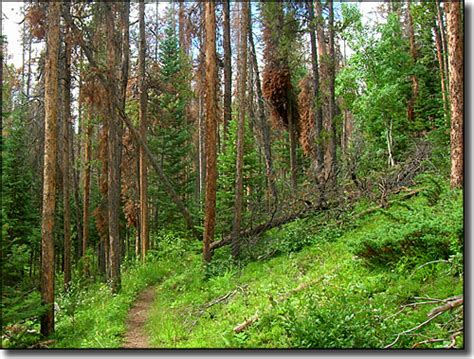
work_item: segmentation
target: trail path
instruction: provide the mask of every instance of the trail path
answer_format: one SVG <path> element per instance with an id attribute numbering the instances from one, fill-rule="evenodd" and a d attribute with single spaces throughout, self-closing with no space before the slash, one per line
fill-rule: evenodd
<path id="1" fill-rule="evenodd" d="M 145 331 L 145 323 L 147 319 L 150 308 L 154 300 L 156 289 L 154 285 L 144 290 L 138 297 L 132 307 L 127 316 L 126 323 L 127 328 L 122 348 L 149 348 L 149 344 L 147 335 Z"/>

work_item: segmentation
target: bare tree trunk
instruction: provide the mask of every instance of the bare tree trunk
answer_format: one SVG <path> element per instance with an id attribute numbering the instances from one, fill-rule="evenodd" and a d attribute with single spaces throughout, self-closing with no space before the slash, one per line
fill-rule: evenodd
<path id="1" fill-rule="evenodd" d="M 329 105 L 330 101 L 329 68 L 329 63 L 326 39 L 323 26 L 324 20 L 322 13 L 322 6 L 320 0 L 314 1 L 315 7 L 315 15 L 317 39 L 317 48 L 319 59 L 320 96 L 319 98 L 322 110 L 322 127 L 327 131 L 328 124 L 330 121 L 330 113 L 331 109 Z M 327 181 L 331 171 L 331 166 L 329 154 L 329 141 L 325 138 L 328 136 L 322 136 L 321 141 L 321 149 L 324 158 L 320 173 L 318 173 L 320 183 Z"/>
<path id="2" fill-rule="evenodd" d="M 448 99 L 445 79 L 444 64 L 440 32 L 436 25 L 433 28 L 435 38 L 435 42 L 437 51 L 437 57 L 439 65 L 439 69 L 441 89 L 442 93 L 443 103 L 443 107 L 445 116 L 448 116 Z"/>
<path id="3" fill-rule="evenodd" d="M 231 120 L 232 86 L 231 54 L 230 33 L 230 0 L 223 0 L 223 36 L 224 58 L 224 112 L 224 132 L 223 141 L 224 144 L 223 149 L 225 146 L 225 142 L 228 136 L 228 125 Z"/>
<path id="4" fill-rule="evenodd" d="M 327 179 L 329 179 L 330 183 L 334 183 L 336 175 L 336 132 L 335 119 L 336 113 L 335 90 L 335 55 L 334 32 L 334 20 L 333 1 L 328 1 L 329 13 L 329 37 L 328 41 L 329 47 L 328 69 L 329 81 L 329 112 L 328 121 L 326 129 L 327 130 L 329 139 L 328 148 L 325 161 L 327 165 L 326 167 L 327 173 Z"/>
<path id="5" fill-rule="evenodd" d="M 86 116 L 84 120 L 84 126 L 86 130 L 84 140 L 84 161 L 83 184 L 83 226 L 82 251 L 83 257 L 86 253 L 89 237 L 89 220 L 90 190 L 90 179 L 91 157 L 91 146 L 92 128 L 90 124 L 90 117 Z"/>
<path id="6" fill-rule="evenodd" d="M 60 43 L 60 26 L 61 2 L 53 2 L 48 5 L 48 28 L 46 44 L 47 48 L 47 53 L 45 71 L 45 147 L 44 151 L 43 190 L 42 228 L 41 255 L 41 293 L 42 303 L 47 306 L 45 311 L 41 318 L 41 334 L 47 336 L 54 332 L 54 239 L 53 234 L 56 190 L 57 140 L 58 104 L 58 62 Z"/>
<path id="7" fill-rule="evenodd" d="M 407 7 L 408 29 L 411 56 L 415 65 L 417 61 L 417 54 L 413 23 L 413 19 L 411 11 L 411 0 L 407 0 Z M 418 79 L 415 73 L 411 76 L 412 86 L 412 94 L 411 98 L 408 103 L 407 116 L 409 121 L 413 121 L 415 117 L 415 105 L 417 100 L 419 89 Z"/>
<path id="8" fill-rule="evenodd" d="M 120 241 L 119 222 L 120 200 L 120 165 L 119 161 L 120 143 L 120 133 L 119 129 L 120 123 L 118 119 L 116 106 L 121 107 L 120 105 L 113 102 L 120 100 L 119 89 L 119 78 L 117 69 L 118 65 L 118 48 L 115 24 L 116 17 L 112 9 L 113 5 L 109 3 L 104 3 L 107 42 L 108 82 L 109 102 L 108 139 L 108 218 L 109 240 L 109 257 L 110 279 L 112 291 L 116 293 L 120 290 L 121 283 L 120 274 Z"/>
<path id="9" fill-rule="evenodd" d="M 69 151 L 70 147 L 69 141 L 70 137 L 71 109 L 71 43 L 67 39 L 65 42 L 65 58 L 63 92 L 63 103 L 64 107 L 63 130 L 64 139 L 63 158 L 63 204 L 64 210 L 63 219 L 64 241 L 64 288 L 68 289 L 71 279 L 71 257 L 72 253 L 71 234 L 70 185 L 70 168 L 69 170 L 70 155 Z M 64 11 L 70 11 L 70 4 L 66 2 L 64 5 Z"/>
<path id="10" fill-rule="evenodd" d="M 145 79 L 145 53 L 146 49 L 144 7 L 145 9 L 144 1 L 142 0 L 139 4 L 139 21 L 140 33 L 139 56 L 139 91 L 140 95 L 139 110 L 140 134 L 144 142 L 146 143 L 147 124 L 147 93 Z M 145 260 L 146 255 L 149 243 L 148 234 L 148 209 L 147 186 L 147 168 L 146 155 L 144 149 L 140 147 L 139 169 L 140 185 L 140 229 L 141 247 L 142 259 Z"/>
<path id="11" fill-rule="evenodd" d="M 441 45 L 443 56 L 443 65 L 445 76 L 446 87 L 447 94 L 449 91 L 449 74 L 448 53 L 448 46 L 446 38 L 447 34 L 446 33 L 446 29 L 443 20 L 443 14 L 442 10 L 440 6 L 440 0 L 435 0 L 435 4 L 437 13 L 437 19 L 439 31 L 440 31 Z"/>
<path id="12" fill-rule="evenodd" d="M 463 154 L 464 150 L 463 139 L 463 124 L 464 106 L 463 97 L 464 93 L 463 60 L 463 31 L 462 4 L 460 1 L 445 2 L 447 13 L 448 48 L 449 54 L 449 79 L 451 123 L 451 187 L 463 188 L 464 176 L 463 169 L 464 161 Z"/>
<path id="13" fill-rule="evenodd" d="M 395 164 L 393 156 L 393 140 L 392 133 L 393 121 L 391 118 L 387 127 L 387 132 L 386 136 L 388 153 L 388 165 L 392 168 Z"/>
<path id="14" fill-rule="evenodd" d="M 275 177 L 273 167 L 271 148 L 270 128 L 267 119 L 265 115 L 264 98 L 262 93 L 262 89 L 254 41 L 253 37 L 251 8 L 249 5 L 248 10 L 248 37 L 251 53 L 251 58 L 253 69 L 255 74 L 257 98 L 258 119 L 259 125 L 262 135 L 263 144 L 265 161 L 266 175 L 270 191 L 272 195 L 274 206 L 276 206 L 278 196 L 275 181 Z"/>
<path id="15" fill-rule="evenodd" d="M 205 2 L 205 20 L 206 42 L 205 50 L 206 54 L 206 141 L 205 145 L 206 151 L 206 177 L 205 200 L 204 236 L 203 243 L 203 257 L 205 262 L 210 262 L 211 256 L 210 245 L 214 238 L 216 215 L 217 166 L 217 150 L 216 146 L 217 142 L 217 85 L 216 87 L 217 73 L 216 44 L 216 28 L 215 5 L 214 1 Z"/>
<path id="16" fill-rule="evenodd" d="M 297 137 L 296 120 L 294 112 L 294 101 L 292 92 L 288 91 L 287 97 L 288 101 L 288 130 L 290 150 L 290 171 L 291 187 L 293 191 L 297 191 L 297 158 L 296 147 L 298 142 Z"/>
<path id="17" fill-rule="evenodd" d="M 314 169 L 316 173 L 320 172 L 323 167 L 324 155 L 323 150 L 321 147 L 321 132 L 323 124 L 323 116 L 320 95 L 320 90 L 318 66 L 318 62 L 316 40 L 316 36 L 314 26 L 314 0 L 307 1 L 307 3 L 310 26 L 311 59 L 312 65 L 312 71 L 315 108 L 315 122 L 314 141 L 315 139 Z"/>
<path id="18" fill-rule="evenodd" d="M 249 5 L 248 2 L 241 2 L 241 9 L 240 44 L 241 47 L 240 54 L 240 68 L 239 75 L 240 79 L 239 94 L 239 119 L 237 132 L 236 165 L 235 199 L 234 208 L 234 215 L 232 231 L 232 255 L 236 260 L 239 256 L 240 252 L 239 234 L 241 229 L 242 219 L 243 185 L 243 174 L 245 131 L 246 102 L 247 72 L 247 49 L 248 9 Z"/>

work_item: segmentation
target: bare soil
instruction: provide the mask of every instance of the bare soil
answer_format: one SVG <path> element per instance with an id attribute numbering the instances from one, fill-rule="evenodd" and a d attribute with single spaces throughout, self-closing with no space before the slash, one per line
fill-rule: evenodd
<path id="1" fill-rule="evenodd" d="M 129 312 L 126 321 L 126 326 L 127 328 L 123 344 L 123 348 L 149 348 L 149 344 L 147 335 L 145 331 L 145 325 L 148 315 L 149 310 L 154 300 L 155 296 L 156 287 L 152 286 L 144 290 L 137 298 L 132 308 Z"/>

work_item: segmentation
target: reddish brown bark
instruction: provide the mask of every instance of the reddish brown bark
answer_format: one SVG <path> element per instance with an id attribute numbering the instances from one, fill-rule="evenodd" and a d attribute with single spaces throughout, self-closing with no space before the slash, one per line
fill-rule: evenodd
<path id="1" fill-rule="evenodd" d="M 451 187 L 463 188 L 464 177 L 463 168 L 464 160 L 463 155 L 464 151 L 463 140 L 464 91 L 463 62 L 463 36 L 462 13 L 462 2 L 456 1 L 445 2 L 447 14 L 448 50 L 449 54 L 449 80 L 451 120 Z"/>
<path id="2" fill-rule="evenodd" d="M 224 145 L 228 135 L 228 125 L 231 120 L 232 86 L 232 81 L 231 58 L 232 56 L 231 52 L 230 35 L 230 1 L 224 0 L 223 3 L 223 37 L 224 59 L 224 106 L 223 110 L 224 114 Z"/>
<path id="3" fill-rule="evenodd" d="M 109 102 L 108 141 L 108 219 L 109 241 L 109 258 L 110 280 L 112 291 L 117 293 L 120 289 L 121 284 L 120 271 L 120 241 L 119 222 L 120 200 L 120 159 L 119 155 L 120 149 L 120 122 L 117 113 L 117 108 L 121 105 L 113 102 L 120 100 L 119 78 L 117 69 L 119 56 L 118 49 L 118 41 L 116 33 L 116 17 L 112 9 L 113 5 L 110 3 L 104 3 L 106 31 L 108 74 L 107 72 Z"/>
<path id="4" fill-rule="evenodd" d="M 41 318 L 41 334 L 48 337 L 54 330 L 54 239 L 53 234 L 55 207 L 56 184 L 57 146 L 58 98 L 58 60 L 60 44 L 60 24 L 61 2 L 53 2 L 48 4 L 48 27 L 46 44 L 47 48 L 47 53 L 45 67 L 45 134 L 43 182 L 42 237 L 41 246 L 41 293 L 42 303 L 47 307 Z"/>
<path id="5" fill-rule="evenodd" d="M 210 245 L 214 238 L 216 215 L 217 166 L 217 88 L 216 84 L 217 76 L 216 45 L 216 32 L 215 1 L 210 1 L 205 3 L 205 22 L 206 40 L 205 49 L 206 57 L 205 61 L 206 65 L 206 139 L 205 143 L 206 163 L 205 205 L 204 231 L 203 246 L 203 257 L 205 262 L 210 262 L 211 256 Z"/>
<path id="6" fill-rule="evenodd" d="M 63 96 L 64 114 L 63 123 L 64 147 L 62 152 L 63 156 L 63 207 L 64 211 L 63 216 L 64 244 L 64 288 L 68 289 L 71 279 L 71 258 L 72 254 L 71 231 L 70 187 L 70 151 L 69 153 L 70 146 L 69 142 L 70 138 L 70 127 L 72 122 L 71 115 L 71 46 L 69 34 L 67 31 L 65 46 L 65 59 L 63 90 Z M 64 3 L 64 10 L 69 12 L 69 3 Z"/>

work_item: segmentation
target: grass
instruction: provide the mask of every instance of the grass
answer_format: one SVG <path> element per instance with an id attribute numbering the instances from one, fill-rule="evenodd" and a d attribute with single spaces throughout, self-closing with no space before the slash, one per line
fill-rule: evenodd
<path id="1" fill-rule="evenodd" d="M 147 265 L 134 265 L 123 273 L 122 292 L 113 296 L 105 284 L 95 284 L 86 291 L 77 288 L 76 294 L 61 298 L 57 325 L 56 348 L 117 348 L 121 346 L 126 315 L 137 294 L 148 285 L 155 284 L 157 292 L 155 301 L 150 309 L 146 329 L 151 347 L 162 348 L 382 348 L 394 342 L 398 334 L 426 321 L 427 315 L 437 304 L 422 304 L 400 310 L 403 305 L 423 300 L 417 298 L 446 298 L 463 293 L 462 240 L 462 192 L 449 190 L 446 185 L 441 193 L 421 195 L 352 221 L 350 213 L 343 214 L 343 225 L 337 223 L 342 217 L 320 216 L 296 222 L 268 232 L 262 243 L 247 250 L 240 264 L 232 263 L 229 248 L 216 250 L 212 263 L 204 267 L 201 256 L 201 243 L 185 239 L 181 233 L 163 232 L 159 234 L 159 248 L 151 252 Z M 462 326 L 462 314 L 459 309 L 443 314 L 422 328 L 400 336 L 392 348 L 408 348 L 433 338 L 440 340 L 417 345 L 421 348 L 445 347 L 451 343 L 450 335 Z M 259 319 L 239 334 L 233 328 L 258 313 Z M 463 348 L 463 335 L 455 337 L 455 347 Z M 353 214 L 361 212 L 372 204 L 358 204 Z M 395 252 L 398 257 L 387 261 L 386 250 Z M 437 250 L 440 243 L 448 245 L 449 253 Z M 407 241 L 417 225 L 417 239 Z M 291 292 L 304 283 L 313 283 L 302 290 Z M 368 246 L 375 248 L 372 254 L 367 254 Z M 419 266 L 437 259 L 441 261 Z"/>
<path id="2" fill-rule="evenodd" d="M 125 331 L 125 320 L 129 309 L 138 294 L 146 287 L 156 283 L 164 277 L 169 274 L 171 263 L 151 261 L 144 265 L 138 263 L 129 267 L 122 275 L 122 289 L 119 294 L 112 294 L 109 287 L 106 283 L 95 283 L 87 288 L 87 290 L 82 289 L 80 283 L 75 283 L 68 294 L 62 293 L 57 300 L 59 309 L 56 315 L 56 334 L 52 339 L 56 340 L 53 348 L 119 348 L 122 342 L 122 338 Z"/>
<path id="3" fill-rule="evenodd" d="M 322 227 L 311 221 L 292 224 L 269 234 L 275 240 L 278 256 L 262 261 L 250 261 L 240 267 L 230 264 L 228 248 L 216 253 L 213 264 L 207 270 L 208 278 L 203 273 L 199 250 L 188 252 L 183 259 L 186 270 L 164 280 L 157 288 L 157 296 L 146 327 L 152 347 L 167 348 L 278 348 L 297 347 L 326 348 L 382 348 L 393 342 L 399 333 L 414 327 L 427 319 L 427 314 L 437 304 L 421 305 L 406 309 L 396 315 L 402 305 L 417 302 L 416 296 L 442 299 L 463 293 L 463 286 L 459 256 L 448 258 L 452 263 L 438 262 L 416 269 L 421 265 L 433 259 L 423 253 L 413 256 L 416 247 L 405 257 L 402 251 L 399 259 L 382 264 L 357 255 L 365 238 L 394 226 L 414 225 L 407 219 L 414 213 L 424 212 L 439 222 L 445 218 L 444 227 L 456 223 L 462 227 L 462 193 L 447 191 L 436 206 L 429 206 L 427 198 L 420 196 L 352 223 L 348 230 L 338 231 L 329 223 Z M 450 333 L 463 324 L 455 312 L 447 312 L 429 324 L 407 335 L 402 335 L 393 348 L 408 348 L 429 338 L 446 339 L 442 341 L 418 345 L 420 347 L 444 347 L 450 344 Z M 282 252 L 283 244 L 301 233 L 310 239 L 311 244 L 295 251 Z M 257 313 L 261 319 L 237 335 L 232 329 Z M 315 284 L 290 296 L 285 302 L 277 299 L 302 284 L 317 280 Z M 384 246 L 398 246 L 397 232 L 393 238 L 380 238 Z M 230 293 L 234 294 L 226 300 L 206 308 L 211 302 Z M 459 335 L 456 339 L 457 348 L 463 346 L 463 338 Z M 320 228 L 308 235 L 308 228 Z M 395 217 L 402 223 L 394 224 Z"/>

